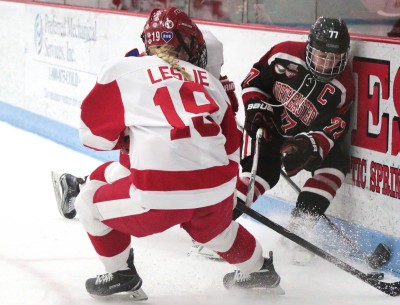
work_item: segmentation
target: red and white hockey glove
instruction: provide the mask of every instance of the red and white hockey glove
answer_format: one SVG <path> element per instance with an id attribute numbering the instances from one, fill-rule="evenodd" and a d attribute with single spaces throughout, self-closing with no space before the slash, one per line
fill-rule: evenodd
<path id="1" fill-rule="evenodd" d="M 322 158 L 319 152 L 319 147 L 317 143 L 314 138 L 310 135 L 306 134 L 299 134 L 294 137 L 287 139 L 282 146 L 280 151 L 282 155 L 282 162 L 286 172 L 289 177 L 293 176 L 303 169 L 305 169 L 309 171 L 313 171 L 318 168 L 321 164 Z"/>
<path id="2" fill-rule="evenodd" d="M 220 81 L 227 94 L 230 101 L 231 107 L 234 113 L 236 114 L 238 110 L 239 106 L 238 104 L 238 100 L 235 93 L 235 86 L 234 82 L 230 81 L 227 76 L 220 76 Z"/>

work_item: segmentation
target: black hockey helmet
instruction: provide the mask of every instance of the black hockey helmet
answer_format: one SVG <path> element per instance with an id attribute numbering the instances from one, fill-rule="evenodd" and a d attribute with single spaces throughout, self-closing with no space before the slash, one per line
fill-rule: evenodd
<path id="1" fill-rule="evenodd" d="M 334 18 L 319 17 L 311 27 L 306 46 L 306 63 L 311 72 L 318 80 L 326 82 L 332 79 L 341 73 L 347 64 L 350 45 L 350 37 L 347 26 L 342 19 Z"/>

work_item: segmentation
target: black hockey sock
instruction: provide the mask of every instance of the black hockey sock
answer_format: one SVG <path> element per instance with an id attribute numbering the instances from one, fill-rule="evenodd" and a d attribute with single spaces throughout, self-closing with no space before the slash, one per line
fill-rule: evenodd
<path id="1" fill-rule="evenodd" d="M 299 194 L 296 204 L 296 208 L 293 211 L 293 217 L 296 212 L 304 213 L 318 218 L 325 213 L 328 208 L 330 204 L 328 199 L 320 195 L 311 192 L 303 191 Z"/>

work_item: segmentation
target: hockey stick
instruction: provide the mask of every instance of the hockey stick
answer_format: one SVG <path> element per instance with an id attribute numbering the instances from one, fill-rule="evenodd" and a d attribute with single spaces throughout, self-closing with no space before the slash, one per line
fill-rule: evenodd
<path id="1" fill-rule="evenodd" d="M 237 209 L 270 228 L 280 234 L 324 259 L 332 263 L 343 270 L 357 277 L 366 283 L 391 296 L 398 296 L 400 293 L 400 282 L 389 283 L 383 282 L 376 278 L 374 274 L 366 274 L 360 271 L 314 245 L 288 230 L 255 211 L 238 200 L 236 207 Z M 259 129 L 257 132 L 255 151 L 253 159 L 253 163 L 251 171 L 251 177 L 255 177 L 257 171 L 259 151 L 259 144 L 263 130 Z M 248 191 L 246 198 L 246 203 L 253 199 L 255 178 L 249 180 Z"/>
<path id="2" fill-rule="evenodd" d="M 354 252 L 361 256 L 361 258 L 365 260 L 371 268 L 376 269 L 382 267 L 389 259 L 391 255 L 390 247 L 380 242 L 372 254 L 369 256 L 361 251 L 351 238 L 345 235 L 345 233 L 329 218 L 324 214 L 322 214 L 323 220 L 324 218 L 330 228 L 352 248 Z M 295 191 L 299 194 L 301 190 L 295 182 L 281 169 L 281 175 Z"/>
<path id="3" fill-rule="evenodd" d="M 367 274 L 362 272 L 316 246 L 269 219 L 238 201 L 236 207 L 237 209 L 251 217 L 287 238 L 327 261 L 330 262 L 346 272 L 351 274 L 368 284 L 385 293 L 391 296 L 396 296 L 400 295 L 400 281 L 391 283 L 381 281 L 375 278 L 375 274 Z"/>
<path id="4" fill-rule="evenodd" d="M 330 227 L 344 240 L 357 252 L 359 252 L 359 251 L 354 244 L 352 240 L 345 235 L 344 234 L 325 214 L 322 214 L 322 216 L 327 222 Z M 299 186 L 281 169 L 280 173 L 281 175 L 285 180 L 296 192 L 298 195 L 301 191 L 301 190 Z"/>
<path id="5" fill-rule="evenodd" d="M 248 186 L 246 198 L 245 205 L 249 207 L 252 205 L 253 201 L 254 194 L 255 182 L 256 174 L 258 165 L 259 149 L 260 142 L 263 135 L 263 130 L 264 129 L 260 128 L 257 130 L 255 144 L 255 150 L 253 158 L 253 162 L 250 174 L 250 178 Z"/>

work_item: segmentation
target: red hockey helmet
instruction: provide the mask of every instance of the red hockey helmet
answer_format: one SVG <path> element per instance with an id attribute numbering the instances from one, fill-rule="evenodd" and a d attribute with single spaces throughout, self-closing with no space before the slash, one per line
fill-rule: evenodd
<path id="1" fill-rule="evenodd" d="M 149 47 L 153 46 L 172 45 L 178 53 L 183 49 L 188 56 L 188 61 L 193 64 L 202 68 L 205 68 L 207 63 L 207 54 L 205 41 L 201 32 L 197 26 L 185 12 L 175 6 L 164 10 L 155 9 L 151 12 L 143 30 L 142 37 L 147 53 L 149 53 Z"/>

